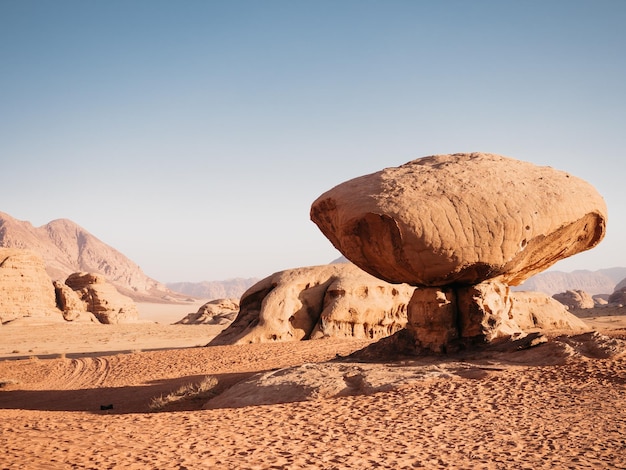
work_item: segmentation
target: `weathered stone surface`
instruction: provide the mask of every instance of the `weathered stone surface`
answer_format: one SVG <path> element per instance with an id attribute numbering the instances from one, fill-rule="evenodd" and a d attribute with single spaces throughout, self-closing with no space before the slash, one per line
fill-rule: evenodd
<path id="1" fill-rule="evenodd" d="M 619 287 L 609 296 L 608 301 L 609 305 L 626 305 L 626 286 L 622 286 L 624 287 Z"/>
<path id="2" fill-rule="evenodd" d="M 196 313 L 191 313 L 175 324 L 187 324 L 191 325 L 200 324 L 218 324 L 223 325 L 230 324 L 236 317 L 239 311 L 239 303 L 238 299 L 216 299 L 206 303 L 200 307 Z"/>
<path id="3" fill-rule="evenodd" d="M 508 286 L 494 281 L 471 286 L 463 286 L 429 287 L 416 289 L 408 307 L 408 321 L 407 328 L 413 335 L 419 347 L 436 352 L 446 352 L 450 345 L 465 343 L 479 343 L 491 341 L 497 338 L 518 336 L 522 334 L 522 330 L 511 317 L 511 299 Z"/>
<path id="4" fill-rule="evenodd" d="M 55 290 L 57 305 L 58 308 L 62 310 L 63 317 L 66 321 L 99 323 L 96 317 L 90 312 L 86 311 L 87 305 L 81 299 L 78 294 L 67 285 L 59 281 L 54 281 L 53 283 Z"/>
<path id="5" fill-rule="evenodd" d="M 452 343 L 459 339 L 460 335 L 458 320 L 457 300 L 455 291 L 452 287 L 428 288 L 416 288 L 407 307 L 408 317 L 407 328 L 413 335 L 420 347 L 437 352 L 443 352 L 448 344 Z"/>
<path id="6" fill-rule="evenodd" d="M 129 323 L 138 321 L 138 312 L 134 301 L 129 297 L 120 294 L 114 286 L 108 282 L 104 276 L 98 274 L 81 272 L 71 274 L 64 283 L 76 292 L 81 300 L 85 305 L 84 310 L 91 312 L 100 322 L 106 324 Z"/>
<path id="7" fill-rule="evenodd" d="M 392 334 L 406 325 L 406 306 L 415 288 L 407 285 L 393 285 L 375 278 L 350 263 L 292 269 L 276 273 L 260 281 L 243 294 L 240 303 L 240 311 L 234 322 L 212 341 L 210 345 L 279 341 L 294 341 L 312 338 L 331 337 L 378 338 Z"/>
<path id="8" fill-rule="evenodd" d="M 589 294 L 581 290 L 567 290 L 567 291 L 555 294 L 552 297 L 559 302 L 565 306 L 569 309 L 585 309 L 594 308 L 595 304 L 593 297 Z"/>
<path id="9" fill-rule="evenodd" d="M 526 332 L 540 330 L 545 332 L 554 331 L 579 333 L 590 330 L 589 326 L 582 320 L 570 313 L 564 305 L 543 293 L 535 292 L 511 292 L 512 304 L 511 317 Z"/>
<path id="10" fill-rule="evenodd" d="M 55 292 L 52 281 L 46 272 L 43 260 L 35 253 L 29 250 L 9 248 L 0 248 L 0 324 L 24 317 L 35 317 L 61 319 L 61 311 L 56 308 Z"/>
<path id="11" fill-rule="evenodd" d="M 566 307 L 543 293 L 527 292 L 512 292 L 508 286 L 498 282 L 491 281 L 472 286 L 452 286 L 417 288 L 408 305 L 408 316 L 407 329 L 415 340 L 416 347 L 439 353 L 457 349 L 460 345 L 469 346 L 493 341 L 499 338 L 519 338 L 530 332 L 540 330 L 544 332 L 555 331 L 581 332 L 589 329 L 584 322 L 567 311 Z"/>
<path id="12" fill-rule="evenodd" d="M 320 196 L 311 206 L 311 218 L 339 251 L 357 265 L 374 276 L 392 282 L 405 282 L 416 286 L 473 285 L 492 279 L 511 285 L 516 285 L 562 259 L 593 247 L 604 238 L 607 213 L 603 199 L 590 184 L 564 172 L 492 154 L 467 154 L 439 155 L 418 159 L 396 168 L 390 168 L 345 182 Z"/>

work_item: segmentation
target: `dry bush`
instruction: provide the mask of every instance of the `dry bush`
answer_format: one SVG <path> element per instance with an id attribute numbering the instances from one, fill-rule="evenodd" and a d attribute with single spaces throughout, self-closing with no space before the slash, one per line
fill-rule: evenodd
<path id="1" fill-rule="evenodd" d="M 153 411 L 163 410 L 168 405 L 185 400 L 196 399 L 208 399 L 214 395 L 214 390 L 218 383 L 217 377 L 212 376 L 205 376 L 200 382 L 187 384 L 180 387 L 176 390 L 164 396 L 162 395 L 152 398 L 149 408 Z"/>

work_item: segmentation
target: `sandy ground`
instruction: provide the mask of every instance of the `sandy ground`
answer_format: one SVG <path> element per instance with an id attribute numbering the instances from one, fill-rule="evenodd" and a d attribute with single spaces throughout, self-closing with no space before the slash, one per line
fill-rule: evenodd
<path id="1" fill-rule="evenodd" d="M 284 468 L 292 469 L 439 468 L 478 469 L 626 468 L 626 353 L 607 354 L 579 343 L 549 343 L 527 351 L 505 355 L 424 358 L 367 365 L 381 373 L 412 375 L 413 379 L 387 390 L 362 394 L 366 387 L 356 387 L 348 397 L 311 393 L 293 402 L 293 388 L 307 388 L 306 376 L 325 367 L 363 369 L 366 365 L 346 364 L 345 356 L 369 344 L 365 341 L 325 340 L 277 344 L 179 348 L 206 343 L 221 327 L 147 325 L 68 325 L 64 328 L 38 331 L 36 325 L 1 326 L 0 364 L 0 469 L 251 469 Z M 223 397 L 247 380 L 254 382 L 256 375 L 295 377 L 270 390 L 277 404 L 245 406 Z M 590 315 L 584 320 L 609 337 L 626 338 L 626 316 L 620 311 L 608 316 Z M 208 376 L 214 380 L 211 389 L 165 405 L 157 412 L 150 405 L 176 391 L 202 384 Z M 343 379 L 349 386 L 358 376 L 344 373 Z"/>

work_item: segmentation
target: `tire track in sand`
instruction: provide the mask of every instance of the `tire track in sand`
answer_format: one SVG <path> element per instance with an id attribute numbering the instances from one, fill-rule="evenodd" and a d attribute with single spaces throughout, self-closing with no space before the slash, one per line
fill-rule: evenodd
<path id="1" fill-rule="evenodd" d="M 57 366 L 57 370 L 53 371 L 41 385 L 39 388 L 47 388 L 53 384 L 55 389 L 67 390 L 74 389 L 82 389 L 97 388 L 103 386 L 111 371 L 111 362 L 109 357 L 88 357 L 86 358 L 78 358 L 68 359 L 62 362 Z"/>

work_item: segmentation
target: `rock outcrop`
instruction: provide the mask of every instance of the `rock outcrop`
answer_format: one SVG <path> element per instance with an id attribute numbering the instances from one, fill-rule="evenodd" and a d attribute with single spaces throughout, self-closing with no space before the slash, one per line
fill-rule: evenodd
<path id="1" fill-rule="evenodd" d="M 239 303 L 238 299 L 230 298 L 225 299 L 216 299 L 208 302 L 201 306 L 196 313 L 191 313 L 181 320 L 174 324 L 186 324 L 191 325 L 204 324 L 227 325 L 231 323 L 236 317 L 239 311 Z"/>
<path id="2" fill-rule="evenodd" d="M 404 327 L 406 323 L 406 306 L 414 289 L 406 284 L 394 285 L 374 278 L 351 263 L 298 268 L 279 272 L 260 281 L 245 292 L 240 301 L 240 311 L 234 322 L 212 341 L 210 345 L 281 341 L 294 341 L 311 338 L 334 337 L 379 338 L 389 335 Z"/>
<path id="3" fill-rule="evenodd" d="M 582 320 L 568 311 L 565 306 L 556 300 L 542 293 L 534 292 L 511 292 L 512 305 L 511 312 L 511 319 L 525 332 L 530 332 L 540 330 L 544 332 L 549 332 L 554 331 L 568 333 L 578 333 L 589 331 L 589 326 Z"/>
<path id="4" fill-rule="evenodd" d="M 27 250 L 8 248 L 0 248 L 0 324 L 24 317 L 30 317 L 49 318 L 55 320 L 61 320 L 61 312 L 56 308 L 55 291 L 50 278 L 46 272 L 43 260 L 34 252 Z"/>
<path id="5" fill-rule="evenodd" d="M 108 283 L 105 277 L 98 274 L 81 272 L 71 274 L 65 282 L 77 295 L 84 305 L 83 311 L 91 312 L 102 323 L 107 324 L 130 323 L 138 321 L 138 312 L 135 303 L 130 297 L 120 294 L 112 284 Z M 79 311 L 75 304 L 74 300 L 70 300 L 71 296 L 65 296 L 64 300 L 71 311 Z"/>
<path id="6" fill-rule="evenodd" d="M 66 284 L 59 281 L 54 281 L 53 283 L 56 295 L 57 307 L 62 311 L 63 317 L 66 321 L 100 323 L 96 317 L 91 312 L 87 310 L 88 306 L 80 297 L 79 294 Z"/>
<path id="7" fill-rule="evenodd" d="M 593 297 L 589 294 L 581 290 L 568 290 L 562 293 L 554 294 L 552 297 L 559 302 L 565 306 L 569 309 L 587 309 L 595 307 L 595 303 Z"/>
<path id="8" fill-rule="evenodd" d="M 593 247 L 604 238 L 606 226 L 606 204 L 591 185 L 564 172 L 492 154 L 471 153 L 425 157 L 395 168 L 390 168 L 343 183 L 320 196 L 311 206 L 311 218 L 339 251 L 348 259 L 372 275 L 390 282 L 404 282 L 418 287 L 408 305 L 407 328 L 419 349 L 443 352 L 451 348 L 524 335 L 520 325 L 514 318 L 510 286 L 518 284 L 562 259 Z"/>
<path id="9" fill-rule="evenodd" d="M 609 296 L 608 301 L 609 305 L 613 304 L 614 305 L 622 305 L 622 306 L 626 305 L 626 286 L 623 287 L 619 288 L 618 288 Z"/>
<path id="10" fill-rule="evenodd" d="M 607 215 L 606 206 L 602 198 L 590 184 L 564 172 L 492 154 L 467 154 L 439 155 L 418 159 L 396 168 L 390 168 L 342 183 L 319 197 L 312 205 L 311 218 L 339 251 L 355 264 L 378 278 L 397 283 L 405 282 L 417 286 L 473 285 L 492 279 L 511 285 L 516 285 L 560 260 L 596 246 L 604 237 Z"/>

